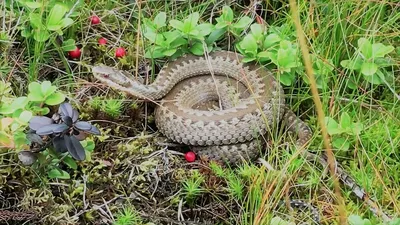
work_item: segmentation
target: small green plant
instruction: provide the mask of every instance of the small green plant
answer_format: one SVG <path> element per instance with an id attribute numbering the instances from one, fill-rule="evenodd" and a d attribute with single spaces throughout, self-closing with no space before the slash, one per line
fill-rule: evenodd
<path id="1" fill-rule="evenodd" d="M 224 6 L 222 9 L 222 13 L 220 17 L 216 18 L 217 23 L 214 27 L 222 32 L 227 32 L 234 35 L 235 37 L 239 37 L 242 31 L 247 27 L 253 22 L 253 19 L 247 16 L 244 16 L 235 22 L 234 21 L 234 13 L 232 9 L 228 6 Z"/>
<path id="2" fill-rule="evenodd" d="M 96 96 L 94 97 L 90 100 L 89 100 L 88 104 L 89 102 L 90 107 L 96 110 L 100 110 L 102 106 L 103 102 L 100 97 Z"/>
<path id="3" fill-rule="evenodd" d="M 30 160 L 29 157 L 34 158 L 38 158 L 38 166 L 43 165 L 48 172 L 48 178 L 70 179 L 68 172 L 67 172 L 57 167 L 60 162 L 63 162 L 72 169 L 77 170 L 77 163 L 73 160 L 85 160 L 88 155 L 94 150 L 94 141 L 84 141 L 88 133 L 89 134 L 100 135 L 100 131 L 96 127 L 85 121 L 78 121 L 79 115 L 78 111 L 72 108 L 72 106 L 68 103 L 61 104 L 57 113 L 56 113 L 50 118 L 42 116 L 34 116 L 29 122 L 30 130 L 27 135 L 31 143 L 31 151 L 24 151 L 25 157 L 25 161 L 29 161 L 31 165 L 37 160 Z"/>
<path id="4" fill-rule="evenodd" d="M 29 91 L 28 96 L 15 97 L 11 92 L 10 83 L 2 81 L 0 83 L 0 96 L 2 100 L 0 104 L 0 117 L 1 121 L 0 138 L 0 142 L 3 147 L 15 149 L 25 149 L 29 142 L 26 136 L 25 131 L 33 115 L 41 115 L 49 113 L 51 110 L 46 106 L 52 106 L 57 105 L 64 101 L 65 97 L 62 93 L 58 92 L 56 87 L 52 85 L 49 81 L 45 81 L 40 84 L 37 82 L 33 82 L 29 84 Z"/>
<path id="5" fill-rule="evenodd" d="M 124 207 L 124 209 L 117 214 L 115 222 L 114 221 L 113 225 L 137 225 L 142 224 L 142 220 L 140 216 L 133 207 Z"/>
<path id="6" fill-rule="evenodd" d="M 345 68 L 356 71 L 362 75 L 365 80 L 372 84 L 380 85 L 381 84 L 387 84 L 388 86 L 388 81 L 393 80 L 393 75 L 383 68 L 393 65 L 390 61 L 390 59 L 385 57 L 385 56 L 393 51 L 394 47 L 390 45 L 385 45 L 381 43 L 372 43 L 367 38 L 361 38 L 357 41 L 358 47 L 356 51 L 356 55 L 354 59 L 342 60 L 340 64 Z M 352 78 L 353 82 L 348 83 L 348 88 L 356 88 L 356 83 L 354 78 Z"/>
<path id="7" fill-rule="evenodd" d="M 116 118 L 121 115 L 121 114 L 123 107 L 123 103 L 121 100 L 115 99 L 110 99 L 103 101 L 101 105 L 101 110 L 105 112 L 108 115 L 114 118 Z"/>
<path id="8" fill-rule="evenodd" d="M 329 76 L 332 72 L 334 70 L 333 63 L 332 59 L 322 59 L 316 54 L 312 54 L 311 57 L 312 57 L 313 67 L 313 71 L 315 75 L 316 82 L 317 88 L 322 89 L 328 88 L 327 87 L 327 86 L 330 80 Z M 304 74 L 303 79 L 306 83 L 310 83 L 308 78 L 309 77 Z"/>
<path id="9" fill-rule="evenodd" d="M 241 201 L 244 197 L 245 184 L 244 184 L 243 180 L 234 173 L 230 173 L 227 178 L 228 190 L 232 197 Z"/>
<path id="10" fill-rule="evenodd" d="M 340 122 L 338 122 L 334 119 L 330 117 L 325 117 L 325 121 L 327 128 L 329 134 L 337 136 L 338 137 L 333 138 L 332 145 L 336 148 L 346 151 L 348 150 L 352 141 L 352 136 L 356 136 L 360 134 L 360 133 L 363 129 L 363 124 L 359 122 L 353 123 L 351 117 L 347 112 L 343 112 L 345 113 L 342 113 L 340 118 Z"/>
<path id="11" fill-rule="evenodd" d="M 62 30 L 73 24 L 75 22 L 67 16 L 65 16 L 71 8 L 66 4 L 59 2 L 52 2 L 52 4 L 45 4 L 45 2 L 40 2 L 29 0 L 19 0 L 18 2 L 23 6 L 24 6 L 29 13 L 26 14 L 28 23 L 22 30 L 22 36 L 28 38 L 32 36 L 36 42 L 44 42 L 50 38 L 52 31 L 60 35 L 64 34 Z M 48 15 L 42 9 L 44 8 L 48 10 Z"/>
<path id="12" fill-rule="evenodd" d="M 88 133 L 89 134 L 100 135 L 98 128 L 85 121 L 78 121 L 79 115 L 78 111 L 72 108 L 71 104 L 67 103 L 61 104 L 57 113 L 56 113 L 50 118 L 42 116 L 34 116 L 29 122 L 31 140 L 34 141 L 41 139 L 44 137 L 49 137 L 56 151 L 60 153 L 69 152 L 74 159 L 79 160 L 84 160 L 86 156 L 84 149 L 80 141 L 84 139 L 84 134 Z M 42 144 L 41 140 L 40 142 L 36 144 Z"/>
<path id="13" fill-rule="evenodd" d="M 175 30 L 163 32 L 160 32 L 162 28 L 166 26 L 166 14 L 162 12 L 155 17 L 154 21 L 145 20 L 145 29 L 144 36 L 154 45 L 147 51 L 145 56 L 149 58 L 159 58 L 167 56 L 172 57 L 179 56 L 189 51 L 190 52 L 198 55 L 204 53 L 203 44 L 205 37 L 213 31 L 214 27 L 211 23 L 206 23 L 198 24 L 200 14 L 197 12 L 190 14 L 183 22 L 178 20 L 170 20 L 169 23 L 171 27 L 175 28 Z M 210 51 L 213 46 L 208 46 Z"/>
<path id="14" fill-rule="evenodd" d="M 302 65 L 297 44 L 293 44 L 291 40 L 281 34 L 273 32 L 268 33 L 263 25 L 257 24 L 253 24 L 250 26 L 251 32 L 247 35 L 241 41 L 237 43 L 236 47 L 244 56 L 243 62 L 247 62 L 256 61 L 261 63 L 272 62 L 277 68 L 277 74 L 281 83 L 288 86 L 292 84 L 296 78 L 296 74 Z"/>
<path id="15" fill-rule="evenodd" d="M 167 18 L 165 12 L 161 12 L 155 17 L 153 21 L 146 19 L 144 21 L 144 36 L 149 40 L 152 45 L 146 52 L 145 57 L 154 59 L 157 58 L 168 57 L 175 58 L 189 52 L 196 55 L 202 55 L 206 52 L 212 51 L 214 42 L 222 38 L 227 31 L 231 32 L 237 35 L 247 26 L 252 22 L 252 19 L 248 17 L 243 17 L 233 24 L 233 12 L 228 6 L 224 6 L 222 15 L 217 19 L 218 23 L 216 25 L 209 23 L 199 23 L 200 15 L 197 11 L 189 15 L 182 21 L 176 20 L 174 19 L 169 21 L 169 24 L 172 29 L 168 29 L 166 20 Z"/>
<path id="16" fill-rule="evenodd" d="M 204 177 L 196 170 L 192 170 L 192 173 L 190 177 L 183 181 L 183 194 L 187 203 L 190 205 L 192 205 L 198 196 L 204 191 L 201 186 L 201 185 L 204 181 Z"/>
<path id="17" fill-rule="evenodd" d="M 374 223 L 372 222 L 368 219 L 363 219 L 361 216 L 352 214 L 348 218 L 349 225 L 400 225 L 400 218 L 395 218 L 388 222 L 378 223 Z"/>
<path id="18" fill-rule="evenodd" d="M 272 225 L 295 225 L 295 223 L 294 222 L 290 222 L 286 221 L 279 217 L 273 217 L 270 222 L 269 224 Z"/>
<path id="19" fill-rule="evenodd" d="M 63 36 L 66 30 L 74 25 L 74 17 L 78 16 L 76 10 L 82 5 L 82 1 L 63 1 L 53 0 L 45 1 L 23 0 L 19 0 L 14 4 L 5 4 L 12 11 L 16 12 L 20 22 L 18 29 L 20 30 L 21 36 L 25 38 L 25 43 L 32 50 L 28 51 L 30 60 L 29 67 L 29 76 L 28 78 L 30 82 L 37 80 L 37 75 L 38 67 L 45 57 L 46 48 L 57 51 L 68 73 L 70 73 L 70 68 L 63 52 L 73 50 L 77 47 L 70 45 L 75 41 L 71 39 L 66 41 L 68 42 L 62 46 L 58 43 L 57 38 L 63 39 Z"/>

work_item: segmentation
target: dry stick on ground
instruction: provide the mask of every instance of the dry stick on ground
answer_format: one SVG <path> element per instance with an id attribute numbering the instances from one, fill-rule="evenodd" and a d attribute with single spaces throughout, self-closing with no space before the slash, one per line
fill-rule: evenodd
<path id="1" fill-rule="evenodd" d="M 306 42 L 298 13 L 296 2 L 294 0 L 290 0 L 290 6 L 294 23 L 295 23 L 297 35 L 299 40 L 307 75 L 309 79 L 312 93 L 316 106 L 318 118 L 321 127 L 321 131 L 327 154 L 328 158 L 328 162 L 330 169 L 331 176 L 333 177 L 335 191 L 337 199 L 339 206 L 339 213 L 340 217 L 339 220 L 339 224 L 347 224 L 345 208 L 343 197 L 341 196 L 339 183 L 338 178 L 335 172 L 335 157 L 330 146 L 330 143 L 326 127 L 324 123 L 324 118 L 325 116 L 322 108 L 322 104 L 320 98 L 319 100 L 318 91 L 316 85 L 316 81 L 314 75 Z"/>

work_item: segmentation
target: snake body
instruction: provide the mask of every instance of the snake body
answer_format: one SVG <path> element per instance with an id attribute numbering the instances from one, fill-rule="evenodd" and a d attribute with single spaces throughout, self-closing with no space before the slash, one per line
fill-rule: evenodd
<path id="1" fill-rule="evenodd" d="M 246 159 L 255 159 L 259 154 L 257 138 L 264 135 L 283 120 L 289 129 L 298 134 L 297 144 L 301 145 L 307 142 L 311 136 L 311 130 L 286 107 L 283 89 L 270 72 L 262 67 L 253 63 L 242 63 L 243 56 L 233 52 L 226 51 L 212 52 L 207 56 L 186 55 L 165 65 L 162 69 L 153 83 L 146 85 L 131 79 L 121 72 L 106 66 L 96 66 L 91 70 L 96 78 L 109 86 L 137 97 L 153 101 L 160 100 L 155 111 L 156 127 L 167 137 L 175 142 L 191 146 L 198 156 L 234 164 Z M 201 107 L 202 103 L 206 103 L 214 100 L 221 102 L 222 109 L 216 110 L 207 110 Z M 236 100 L 233 95 L 228 94 L 236 91 Z"/>
<path id="2" fill-rule="evenodd" d="M 218 51 L 205 56 L 186 55 L 165 65 L 162 69 L 153 83 L 146 85 L 136 80 L 132 80 L 122 72 L 110 67 L 101 65 L 91 68 L 95 78 L 110 87 L 130 94 L 137 97 L 154 101 L 158 101 L 155 113 L 156 125 L 163 134 L 173 141 L 190 146 L 200 157 L 204 156 L 211 160 L 223 161 L 232 164 L 240 163 L 244 158 L 250 160 L 254 159 L 259 155 L 257 138 L 268 133 L 279 125 L 284 125 L 286 129 L 297 135 L 296 146 L 303 146 L 310 140 L 312 132 L 308 126 L 301 120 L 286 106 L 283 89 L 270 72 L 262 67 L 253 63 L 242 63 L 243 56 L 234 52 L 224 51 Z M 361 200 L 365 200 L 367 193 L 344 170 L 337 166 L 337 174 L 340 180 Z M 301 207 L 310 209 L 314 221 L 319 222 L 318 211 L 312 206 L 299 200 L 293 200 L 288 203 L 293 207 Z M 316 161 L 327 168 L 328 164 L 325 158 L 306 152 L 306 158 L 311 161 Z M 213 101 L 219 102 L 219 110 L 210 110 L 208 104 Z M 367 202 L 373 212 L 379 211 L 373 204 Z M 378 212 L 387 217 L 383 212 Z"/>
<path id="3" fill-rule="evenodd" d="M 307 125 L 297 117 L 285 104 L 284 92 L 278 81 L 276 81 L 271 72 L 256 64 L 242 62 L 243 56 L 233 52 L 226 51 L 212 52 L 207 56 L 186 55 L 165 65 L 152 84 L 146 85 L 130 78 L 122 72 L 110 67 L 101 65 L 92 68 L 92 72 L 97 79 L 108 86 L 140 98 L 152 101 L 160 100 L 155 109 L 155 121 L 158 128 L 164 135 L 175 142 L 192 146 L 192 150 L 199 156 L 212 160 L 222 161 L 231 164 L 236 164 L 245 159 L 251 160 L 256 158 L 259 154 L 257 138 L 265 134 L 282 122 L 287 126 L 288 130 L 298 134 L 297 146 L 304 145 L 311 137 L 311 131 Z M 310 209 L 314 221 L 319 222 L 319 215 L 317 209 L 308 204 L 298 200 L 292 200 L 288 202 L 293 207 Z M 209 102 L 219 102 L 219 109 L 209 110 Z"/>

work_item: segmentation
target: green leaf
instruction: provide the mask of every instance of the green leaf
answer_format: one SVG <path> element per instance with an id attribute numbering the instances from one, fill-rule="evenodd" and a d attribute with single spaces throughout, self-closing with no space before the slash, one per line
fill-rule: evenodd
<path id="1" fill-rule="evenodd" d="M 250 25 L 250 27 L 251 31 L 254 37 L 257 41 L 261 39 L 263 36 L 263 31 L 264 33 L 263 29 L 262 25 L 261 25 L 257 23 Z"/>
<path id="2" fill-rule="evenodd" d="M 263 60 L 270 60 L 270 55 L 269 51 L 262 51 L 264 52 L 259 52 L 257 55 L 257 57 L 262 59 Z"/>
<path id="3" fill-rule="evenodd" d="M 364 79 L 370 83 L 373 84 L 379 85 L 384 83 L 380 76 L 376 73 L 377 74 L 374 74 L 370 76 L 364 76 Z"/>
<path id="4" fill-rule="evenodd" d="M 363 62 L 362 61 L 361 59 L 357 59 L 355 60 L 342 60 L 340 63 L 342 67 L 352 70 L 360 70 Z"/>
<path id="5" fill-rule="evenodd" d="M 282 46 L 278 49 L 277 54 L 277 58 L 275 63 L 279 66 L 279 69 L 288 72 L 290 71 L 290 69 L 295 67 L 300 66 L 300 62 L 298 61 L 298 57 L 293 57 L 297 55 L 297 49 L 295 49 L 289 41 L 281 41 L 280 46 Z"/>
<path id="6" fill-rule="evenodd" d="M 33 115 L 32 112 L 24 110 L 19 116 L 19 118 L 18 118 L 22 123 L 27 124 L 31 119 Z"/>
<path id="7" fill-rule="evenodd" d="M 27 104 L 28 104 L 29 100 L 27 97 L 19 97 L 15 99 L 10 103 L 12 104 L 3 104 L 0 109 L 0 113 L 3 114 L 11 114 L 15 112 L 16 110 L 20 109 L 24 109 Z"/>
<path id="8" fill-rule="evenodd" d="M 68 11 L 68 7 L 65 5 L 61 3 L 56 3 L 50 11 L 49 15 L 47 19 L 47 26 L 49 30 L 49 27 L 53 27 L 61 24 L 61 22 L 64 16 Z"/>
<path id="9" fill-rule="evenodd" d="M 364 128 L 362 123 L 353 123 L 350 128 L 353 135 L 359 135 L 363 129 Z"/>
<path id="10" fill-rule="evenodd" d="M 21 109 L 25 108 L 25 107 L 29 102 L 29 101 L 28 97 L 19 97 L 15 99 L 14 99 L 10 106 L 16 109 Z"/>
<path id="11" fill-rule="evenodd" d="M 223 6 L 222 11 L 222 15 L 220 16 L 224 19 L 223 20 L 229 23 L 231 23 L 233 21 L 234 13 L 233 15 L 233 10 L 228 6 Z"/>
<path id="12" fill-rule="evenodd" d="M 370 42 L 370 41 L 365 38 L 360 38 L 358 41 L 358 46 L 360 50 L 363 55 L 367 60 L 372 58 L 373 52 L 372 46 Z"/>
<path id="13" fill-rule="evenodd" d="M 252 34 L 247 34 L 243 39 L 240 44 L 240 47 L 244 49 L 246 52 L 251 53 L 256 56 L 258 47 L 255 39 Z"/>
<path id="14" fill-rule="evenodd" d="M 40 29 L 35 29 L 33 32 L 34 36 L 33 36 L 36 41 L 40 42 L 44 42 L 48 40 L 50 36 L 49 32 L 45 29 L 44 28 Z"/>
<path id="15" fill-rule="evenodd" d="M 56 92 L 58 93 L 53 93 L 53 94 L 46 98 L 45 103 L 45 104 L 53 106 L 53 105 L 57 105 L 60 104 L 65 101 L 65 96 L 61 93 L 60 93 Z"/>
<path id="16" fill-rule="evenodd" d="M 75 21 L 70 18 L 65 18 L 63 19 L 62 19 L 60 24 L 62 28 L 65 28 L 73 24 L 74 22 Z"/>
<path id="17" fill-rule="evenodd" d="M 361 73 L 367 76 L 371 76 L 377 72 L 378 68 L 378 67 L 375 63 L 371 62 L 364 62 L 361 67 Z"/>
<path id="18" fill-rule="evenodd" d="M 216 29 L 211 32 L 211 33 L 205 41 L 208 44 L 212 44 L 218 40 L 222 37 L 223 37 L 226 31 L 225 29 Z"/>
<path id="19" fill-rule="evenodd" d="M 247 16 L 243 16 L 245 17 L 240 18 L 237 22 L 232 25 L 233 28 L 239 29 L 243 29 L 247 27 L 248 25 L 252 23 L 253 19 Z"/>
<path id="20" fill-rule="evenodd" d="M 21 35 L 22 37 L 29 38 L 32 34 L 30 29 L 26 27 L 24 27 L 21 31 Z"/>
<path id="21" fill-rule="evenodd" d="M 332 143 L 333 146 L 338 149 L 341 150 L 347 151 L 350 147 L 350 143 L 344 138 L 343 137 L 339 137 L 337 138 L 333 138 Z"/>
<path id="22" fill-rule="evenodd" d="M 353 90 L 357 89 L 357 84 L 353 77 L 350 77 L 348 80 L 347 87 Z"/>
<path id="23" fill-rule="evenodd" d="M 199 42 L 197 42 L 189 49 L 191 53 L 193 53 L 195 55 L 199 55 L 199 56 L 204 54 L 204 50 L 205 51 L 203 47 L 203 44 Z"/>
<path id="24" fill-rule="evenodd" d="M 157 30 L 158 29 L 165 26 L 166 24 L 166 14 L 165 12 L 161 12 L 158 14 L 157 15 L 154 20 L 154 24 L 157 26 Z"/>
<path id="25" fill-rule="evenodd" d="M 162 52 L 165 50 L 161 47 L 157 46 L 154 46 L 149 49 L 149 50 L 145 52 L 145 58 L 154 58 L 152 59 L 160 58 L 164 57 L 164 54 Z"/>
<path id="26" fill-rule="evenodd" d="M 27 1 L 25 3 L 26 6 L 32 9 L 34 9 L 42 7 L 42 3 L 41 2 Z"/>
<path id="27" fill-rule="evenodd" d="M 49 31 L 57 31 L 61 29 L 62 29 L 62 25 L 48 25 L 47 28 Z"/>
<path id="28" fill-rule="evenodd" d="M 177 31 L 171 31 L 167 32 L 164 32 L 163 34 L 166 40 L 166 43 L 170 44 L 180 37 L 181 36 L 179 32 Z"/>
<path id="29" fill-rule="evenodd" d="M 40 28 L 44 28 L 43 24 L 42 23 L 42 18 L 40 14 L 36 13 L 30 13 L 29 17 L 29 21 L 32 27 L 36 29 Z"/>
<path id="30" fill-rule="evenodd" d="M 63 51 L 67 52 L 70 51 L 75 50 L 76 48 L 76 44 L 74 39 L 69 39 L 65 41 L 64 40 L 62 47 Z"/>
<path id="31" fill-rule="evenodd" d="M 199 32 L 198 36 L 199 35 L 203 37 L 211 33 L 214 29 L 214 25 L 213 25 L 209 23 L 205 23 L 198 25 L 196 28 L 196 30 L 200 31 Z"/>
<path id="32" fill-rule="evenodd" d="M 49 113 L 50 111 L 51 110 L 47 107 L 39 107 L 34 105 L 30 107 L 31 111 L 35 113 L 33 114 L 45 115 Z"/>
<path id="33" fill-rule="evenodd" d="M 170 48 L 176 48 L 182 46 L 184 46 L 188 44 L 188 41 L 184 38 L 180 36 L 180 37 L 177 38 L 177 39 L 170 43 Z"/>
<path id="34" fill-rule="evenodd" d="M 256 58 L 254 57 L 249 57 L 245 56 L 242 61 L 245 63 L 251 62 L 256 60 Z"/>
<path id="35" fill-rule="evenodd" d="M 341 128 L 345 129 L 349 129 L 351 127 L 351 123 L 352 124 L 350 115 L 346 112 L 344 112 L 343 114 L 342 112 L 340 124 Z"/>
<path id="36" fill-rule="evenodd" d="M 290 86 L 292 83 L 295 77 L 294 77 L 292 73 L 288 72 L 283 72 L 279 77 L 280 82 L 284 85 L 286 86 Z"/>
<path id="37" fill-rule="evenodd" d="M 70 175 L 65 171 L 60 169 L 53 169 L 48 172 L 48 177 L 51 179 L 55 178 L 62 179 L 70 179 Z"/>
<path id="38" fill-rule="evenodd" d="M 50 95 L 56 91 L 56 87 L 52 85 L 50 81 L 43 81 L 41 84 L 41 93 L 46 97 Z"/>
<path id="39" fill-rule="evenodd" d="M 76 170 L 78 167 L 76 162 L 72 157 L 68 156 L 65 157 L 63 162 L 67 165 L 72 169 Z"/>
<path id="40" fill-rule="evenodd" d="M 199 13 L 197 12 L 191 14 L 184 20 L 183 25 L 182 33 L 183 32 L 189 34 L 196 26 L 200 17 Z"/>
<path id="41" fill-rule="evenodd" d="M 156 25 L 151 20 L 147 18 L 144 18 L 143 21 L 144 25 L 144 29 L 142 30 L 149 30 L 156 31 L 157 29 Z"/>
<path id="42" fill-rule="evenodd" d="M 5 131 L 0 130 L 0 145 L 5 146 L 13 146 L 13 141 Z"/>
<path id="43" fill-rule="evenodd" d="M 194 37 L 195 38 L 202 40 L 204 39 L 204 37 L 199 35 L 200 32 L 198 30 L 194 29 L 192 30 L 188 33 L 186 33 Z"/>
<path id="44" fill-rule="evenodd" d="M 350 225 L 364 225 L 364 221 L 360 216 L 352 214 L 352 216 L 351 214 L 348 218 L 348 221 Z"/>
<path id="45" fill-rule="evenodd" d="M 166 47 L 168 47 L 164 45 L 166 44 L 163 44 L 165 39 L 163 35 L 159 33 L 156 33 L 152 31 L 148 30 L 148 31 L 144 33 L 144 36 L 153 43 L 154 43 L 161 46 Z"/>
<path id="46" fill-rule="evenodd" d="M 42 94 L 41 92 L 33 92 L 31 91 L 28 95 L 29 100 L 33 102 L 42 102 L 46 99 L 45 98 Z"/>
<path id="47" fill-rule="evenodd" d="M 374 61 L 378 66 L 379 67 L 389 67 L 397 65 L 396 61 L 394 59 L 390 58 L 375 58 Z"/>
<path id="48" fill-rule="evenodd" d="M 95 144 L 94 141 L 90 140 L 85 141 L 87 140 L 83 141 L 81 141 L 82 146 L 83 146 L 86 151 L 93 152 L 94 148 L 95 148 Z"/>
<path id="49" fill-rule="evenodd" d="M 388 225 L 400 225 L 400 218 L 393 218 L 389 223 Z"/>
<path id="50" fill-rule="evenodd" d="M 325 123 L 327 127 L 327 130 L 330 135 L 339 134 L 343 132 L 341 130 L 338 123 L 334 119 L 329 117 L 325 117 Z"/>
<path id="51" fill-rule="evenodd" d="M 184 27 L 184 26 L 183 22 L 182 22 L 178 20 L 170 20 L 169 22 L 172 27 L 178 30 L 183 31 Z"/>
<path id="52" fill-rule="evenodd" d="M 162 50 L 162 54 L 166 56 L 171 56 L 178 50 L 176 49 L 168 49 L 163 51 Z"/>
<path id="53" fill-rule="evenodd" d="M 220 21 L 218 21 L 219 18 L 215 19 L 217 20 L 217 23 L 215 26 L 216 29 L 220 29 L 220 30 L 228 26 L 229 24 L 226 22 L 222 20 Z"/>
<path id="54" fill-rule="evenodd" d="M 383 57 L 387 54 L 388 54 L 394 50 L 394 47 L 390 45 L 388 46 L 386 46 L 381 43 L 377 43 L 372 45 L 372 57 L 375 58 Z"/>
<path id="55" fill-rule="evenodd" d="M 281 41 L 282 40 L 279 35 L 278 35 L 274 33 L 272 34 L 270 34 L 266 36 L 264 40 L 263 47 L 266 49 L 271 47 L 275 44 Z"/>

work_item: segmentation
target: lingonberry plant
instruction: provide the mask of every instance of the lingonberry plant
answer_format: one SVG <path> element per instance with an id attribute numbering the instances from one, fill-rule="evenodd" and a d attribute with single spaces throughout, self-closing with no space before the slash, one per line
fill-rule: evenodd
<path id="1" fill-rule="evenodd" d="M 31 142 L 41 145 L 43 145 L 42 139 L 45 137 L 50 137 L 46 140 L 50 140 L 56 152 L 61 153 L 69 152 L 72 157 L 77 160 L 84 160 L 86 156 L 84 148 L 80 142 L 85 139 L 86 135 L 89 134 L 100 135 L 100 131 L 96 127 L 85 121 L 78 121 L 79 114 L 77 110 L 72 108 L 71 104 L 67 103 L 64 103 L 60 105 L 58 112 L 54 114 L 51 118 L 43 116 L 36 116 L 31 119 L 29 123 L 30 130 L 29 135 Z"/>

